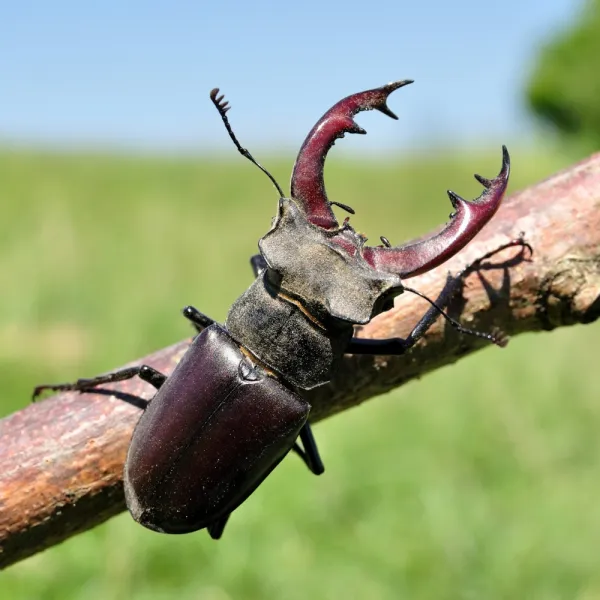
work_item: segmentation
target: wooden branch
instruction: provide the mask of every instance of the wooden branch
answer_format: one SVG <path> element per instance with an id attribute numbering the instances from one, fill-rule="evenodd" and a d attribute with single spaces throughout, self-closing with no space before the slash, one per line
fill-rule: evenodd
<path id="1" fill-rule="evenodd" d="M 450 313 L 472 327 L 489 331 L 495 324 L 511 335 L 524 331 L 549 330 L 564 325 L 593 322 L 600 315 L 600 153 L 506 200 L 495 218 L 466 250 L 442 267 L 411 281 L 411 285 L 434 298 L 444 285 L 448 269 L 455 272 L 522 232 L 535 251 L 531 261 L 516 248 L 505 250 L 484 262 L 479 270 L 469 276 Z M 94 393 L 58 395 L 32 405 L 0 421 L 0 455 L 3 459 L 0 474 L 0 567 L 4 567 L 100 523 L 124 509 L 121 475 L 130 435 L 146 399 L 152 397 L 153 389 L 136 379 Z M 478 338 L 459 336 L 440 319 L 407 357 L 348 356 L 331 383 L 306 395 L 313 406 L 311 420 L 316 421 L 352 406 L 472 352 L 484 344 Z M 420 298 L 406 294 L 397 299 L 395 309 L 380 316 L 357 332 L 361 337 L 376 338 L 402 337 L 408 333 L 427 307 Z M 139 360 L 169 374 L 188 346 L 188 340 Z"/>

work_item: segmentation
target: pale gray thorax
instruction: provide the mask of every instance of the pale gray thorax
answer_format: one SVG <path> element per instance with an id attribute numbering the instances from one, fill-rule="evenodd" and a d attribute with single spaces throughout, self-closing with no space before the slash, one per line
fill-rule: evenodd
<path id="1" fill-rule="evenodd" d="M 325 319 L 329 316 L 354 324 L 365 324 L 381 310 L 381 299 L 401 292 L 402 284 L 399 276 L 374 269 L 364 260 L 361 251 L 366 239 L 347 224 L 332 232 L 311 224 L 293 199 L 281 198 L 279 204 L 279 211 L 272 228 L 259 242 L 259 248 L 269 267 L 279 278 L 278 285 L 283 292 L 301 302 L 307 310 L 317 318 Z M 346 251 L 347 246 L 352 248 L 351 252 Z"/>

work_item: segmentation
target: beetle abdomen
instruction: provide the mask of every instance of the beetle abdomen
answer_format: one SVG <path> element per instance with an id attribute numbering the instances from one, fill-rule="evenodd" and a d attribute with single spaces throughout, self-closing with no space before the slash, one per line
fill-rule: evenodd
<path id="1" fill-rule="evenodd" d="M 130 445 L 125 468 L 125 491 L 128 508 L 137 521 L 151 529 L 168 533 L 184 533 L 204 528 L 216 519 L 231 512 L 247 498 L 291 448 L 308 416 L 310 405 L 278 381 L 252 365 L 223 328 L 214 324 L 196 338 L 172 375 L 165 383 L 148 406 L 137 425 Z"/>

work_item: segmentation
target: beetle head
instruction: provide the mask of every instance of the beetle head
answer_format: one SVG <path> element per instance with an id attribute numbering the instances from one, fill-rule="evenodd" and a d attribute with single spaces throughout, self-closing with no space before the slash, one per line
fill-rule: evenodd
<path id="1" fill-rule="evenodd" d="M 259 248 L 268 265 L 267 280 L 277 293 L 282 293 L 296 299 L 316 318 L 327 323 L 331 317 L 353 323 L 367 323 L 374 315 L 383 310 L 386 299 L 402 292 L 401 278 L 396 274 L 374 269 L 362 257 L 365 238 L 354 230 L 347 222 L 335 229 L 324 229 L 311 223 L 294 199 L 282 198 L 279 202 L 278 214 L 271 229 L 259 242 Z"/>
<path id="2" fill-rule="evenodd" d="M 269 266 L 277 275 L 281 287 L 285 292 L 298 298 L 314 314 L 326 313 L 336 318 L 355 323 L 365 323 L 378 313 L 390 307 L 392 297 L 402 292 L 402 280 L 425 272 L 441 264 L 464 247 L 496 212 L 506 189 L 509 175 L 509 155 L 504 146 L 501 172 L 494 180 L 475 176 L 485 189 L 475 201 L 469 202 L 452 192 L 448 192 L 454 211 L 445 227 L 435 235 L 408 245 L 393 247 L 382 237 L 383 246 L 371 247 L 365 245 L 366 238 L 358 233 L 345 221 L 340 228 L 331 207 L 333 203 L 353 212 L 349 207 L 329 201 L 325 192 L 323 172 L 326 155 L 336 140 L 346 133 L 367 133 L 352 119 L 358 112 L 375 109 L 397 120 L 385 101 L 392 92 L 412 82 L 404 80 L 349 96 L 336 104 L 317 122 L 302 145 L 293 170 L 291 182 L 291 199 L 280 199 L 279 213 L 270 232 L 260 240 L 259 247 Z"/>
<path id="3" fill-rule="evenodd" d="M 372 268 L 408 278 L 428 271 L 444 262 L 464 247 L 489 220 L 498 209 L 508 183 L 510 163 L 507 149 L 503 146 L 502 168 L 498 176 L 491 180 L 475 175 L 476 179 L 484 186 L 485 190 L 475 201 L 469 202 L 452 192 L 448 192 L 454 211 L 445 227 L 437 234 L 409 245 L 394 247 L 363 247 L 362 256 Z M 411 79 L 388 84 L 379 88 L 351 95 L 334 105 L 316 124 L 306 138 L 299 152 L 292 175 L 291 186 L 291 195 L 299 204 L 310 222 L 326 230 L 336 230 L 338 224 L 325 192 L 323 174 L 324 163 L 327 153 L 335 141 L 346 133 L 367 133 L 355 123 L 353 118 L 359 111 L 376 109 L 396 120 L 396 115 L 387 107 L 386 100 L 393 91 L 412 82 Z"/>
<path id="4" fill-rule="evenodd" d="M 510 165 L 508 152 L 503 145 L 502 167 L 497 177 L 491 180 L 475 175 L 485 189 L 476 200 L 469 202 L 452 192 L 447 191 L 454 210 L 449 221 L 438 233 L 410 244 L 392 247 L 383 237 L 384 246 L 370 247 L 365 245 L 366 238 L 355 231 L 346 220 L 340 227 L 331 208 L 334 203 L 351 212 L 350 207 L 328 200 L 325 190 L 323 172 L 327 153 L 337 139 L 348 133 L 367 133 L 353 119 L 358 112 L 375 109 L 397 120 L 385 101 L 393 91 L 413 82 L 404 80 L 348 96 L 329 109 L 312 129 L 303 143 L 295 163 L 291 180 L 291 198 L 280 198 L 278 214 L 272 228 L 259 242 L 260 249 L 268 265 L 267 280 L 281 292 L 299 301 L 315 316 L 326 320 L 330 317 L 353 323 L 364 323 L 389 306 L 392 297 L 403 291 L 401 280 L 424 273 L 443 263 L 463 248 L 491 218 L 499 207 L 508 183 Z M 225 116 L 228 107 L 214 89 L 211 95 L 238 150 L 257 165 L 250 153 L 238 144 Z M 282 197 L 281 188 L 275 183 Z"/>

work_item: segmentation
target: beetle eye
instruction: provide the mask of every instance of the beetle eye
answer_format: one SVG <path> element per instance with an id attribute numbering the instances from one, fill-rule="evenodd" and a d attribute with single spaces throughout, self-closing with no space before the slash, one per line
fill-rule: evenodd
<path id="1" fill-rule="evenodd" d="M 381 312 L 385 312 L 390 310 L 394 308 L 394 300 L 396 296 L 403 292 L 402 288 L 395 290 L 393 295 L 389 295 L 383 299 L 382 305 Z"/>
<path id="2" fill-rule="evenodd" d="M 267 284 L 267 291 L 274 297 L 278 294 L 281 287 L 281 280 L 282 278 L 279 272 L 267 267 L 265 280 Z"/>

